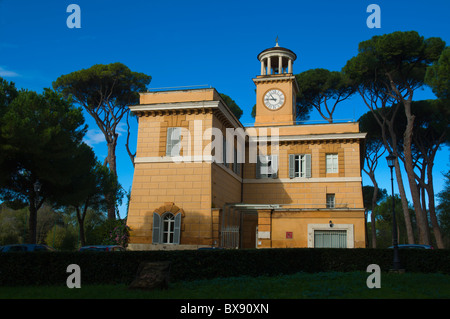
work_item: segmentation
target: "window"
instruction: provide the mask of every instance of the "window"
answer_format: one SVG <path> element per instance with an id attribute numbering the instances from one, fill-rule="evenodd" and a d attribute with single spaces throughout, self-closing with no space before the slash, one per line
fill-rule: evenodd
<path id="1" fill-rule="evenodd" d="M 338 154 L 326 154 L 326 173 L 338 173 Z"/>
<path id="2" fill-rule="evenodd" d="M 335 194 L 326 194 L 326 208 L 335 208 Z"/>
<path id="3" fill-rule="evenodd" d="M 238 154 L 236 148 L 234 151 L 234 158 L 232 166 L 233 172 L 238 175 L 240 175 L 241 169 L 241 163 L 238 162 Z"/>
<path id="4" fill-rule="evenodd" d="M 303 177 L 310 178 L 311 176 L 311 155 L 309 154 L 299 154 L 301 155 L 290 154 L 289 157 L 289 177 L 292 178 L 299 177 Z"/>
<path id="5" fill-rule="evenodd" d="M 314 230 L 314 248 L 347 248 L 347 230 Z"/>
<path id="6" fill-rule="evenodd" d="M 256 174 L 256 178 L 277 178 L 278 176 L 278 156 L 276 155 L 261 155 L 257 157 Z"/>
<path id="7" fill-rule="evenodd" d="M 227 143 L 225 135 L 224 137 L 223 135 L 222 148 L 223 146 L 222 151 L 222 157 L 223 155 L 222 161 L 225 166 L 227 166 Z"/>
<path id="8" fill-rule="evenodd" d="M 156 211 L 153 215 L 153 231 L 152 240 L 153 244 L 179 244 L 180 240 L 181 218 L 181 212 L 175 215 L 169 212 L 164 213 L 161 217 Z"/>
<path id="9" fill-rule="evenodd" d="M 162 243 L 173 243 L 174 231 L 174 215 L 170 213 L 167 213 L 163 218 L 163 234 Z"/>
<path id="10" fill-rule="evenodd" d="M 166 156 L 172 156 L 170 157 L 178 156 L 180 155 L 181 145 L 181 127 L 169 127 L 167 130 L 167 135 L 166 152 Z"/>

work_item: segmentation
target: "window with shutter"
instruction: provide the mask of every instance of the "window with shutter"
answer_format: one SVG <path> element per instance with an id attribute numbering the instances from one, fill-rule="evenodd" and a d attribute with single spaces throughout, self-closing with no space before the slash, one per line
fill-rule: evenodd
<path id="1" fill-rule="evenodd" d="M 278 155 L 261 155 L 257 157 L 256 174 L 256 178 L 277 178 L 278 176 Z"/>
<path id="2" fill-rule="evenodd" d="M 292 178 L 299 177 L 303 177 L 310 178 L 311 176 L 311 155 L 309 154 L 290 154 L 289 157 L 289 177 Z"/>
<path id="3" fill-rule="evenodd" d="M 326 154 L 326 173 L 338 173 L 338 154 Z"/>
<path id="4" fill-rule="evenodd" d="M 179 127 L 169 127 L 167 130 L 166 156 L 172 157 L 181 155 L 180 154 L 181 146 L 181 128 Z"/>

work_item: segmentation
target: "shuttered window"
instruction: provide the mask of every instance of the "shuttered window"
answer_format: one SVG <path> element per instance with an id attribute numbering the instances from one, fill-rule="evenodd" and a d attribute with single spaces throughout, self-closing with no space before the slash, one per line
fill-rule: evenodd
<path id="1" fill-rule="evenodd" d="M 300 177 L 311 178 L 311 154 L 290 154 L 289 157 L 289 177 L 291 178 Z"/>
<path id="2" fill-rule="evenodd" d="M 181 213 L 174 215 L 170 212 L 166 212 L 161 216 L 157 213 L 153 213 L 153 227 L 152 244 L 180 244 L 181 219 Z"/>
<path id="3" fill-rule="evenodd" d="M 261 155 L 257 157 L 256 174 L 256 178 L 277 178 L 278 176 L 278 156 L 276 155 Z"/>
<path id="4" fill-rule="evenodd" d="M 347 230 L 314 230 L 314 248 L 347 248 Z"/>
<path id="5" fill-rule="evenodd" d="M 181 155 L 180 154 L 181 146 L 181 128 L 179 127 L 169 127 L 167 130 L 166 156 L 172 157 Z"/>
<path id="6" fill-rule="evenodd" d="M 338 154 L 326 154 L 326 173 L 338 173 Z"/>

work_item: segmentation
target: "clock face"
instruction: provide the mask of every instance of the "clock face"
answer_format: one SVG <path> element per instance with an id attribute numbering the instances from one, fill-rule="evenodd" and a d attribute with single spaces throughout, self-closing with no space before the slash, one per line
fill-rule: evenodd
<path id="1" fill-rule="evenodd" d="M 272 89 L 267 92 L 264 97 L 264 102 L 266 106 L 267 107 L 272 110 L 275 110 L 279 108 L 283 105 L 285 101 L 285 97 L 282 91 L 281 91 L 277 89 Z"/>

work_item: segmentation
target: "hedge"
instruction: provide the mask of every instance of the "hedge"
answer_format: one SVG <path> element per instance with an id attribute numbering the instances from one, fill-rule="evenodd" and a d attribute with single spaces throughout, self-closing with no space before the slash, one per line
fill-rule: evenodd
<path id="1" fill-rule="evenodd" d="M 235 276 L 257 276 L 266 275 L 271 276 L 301 272 L 331 272 L 366 271 L 368 264 L 378 264 L 382 271 L 388 271 L 392 266 L 393 251 L 389 249 L 327 249 L 287 248 L 285 249 L 219 250 L 157 251 L 95 252 L 20 252 L 0 253 L 0 285 L 5 286 L 32 285 L 65 285 L 67 278 L 70 274 L 66 272 L 67 266 L 74 263 L 81 267 L 81 284 L 109 284 L 120 283 L 129 284 L 135 277 L 140 262 L 147 261 L 172 261 L 170 281 L 186 281 Z M 450 274 L 450 250 L 410 250 L 400 250 L 400 256 L 402 267 L 408 272 L 437 273 Z"/>

